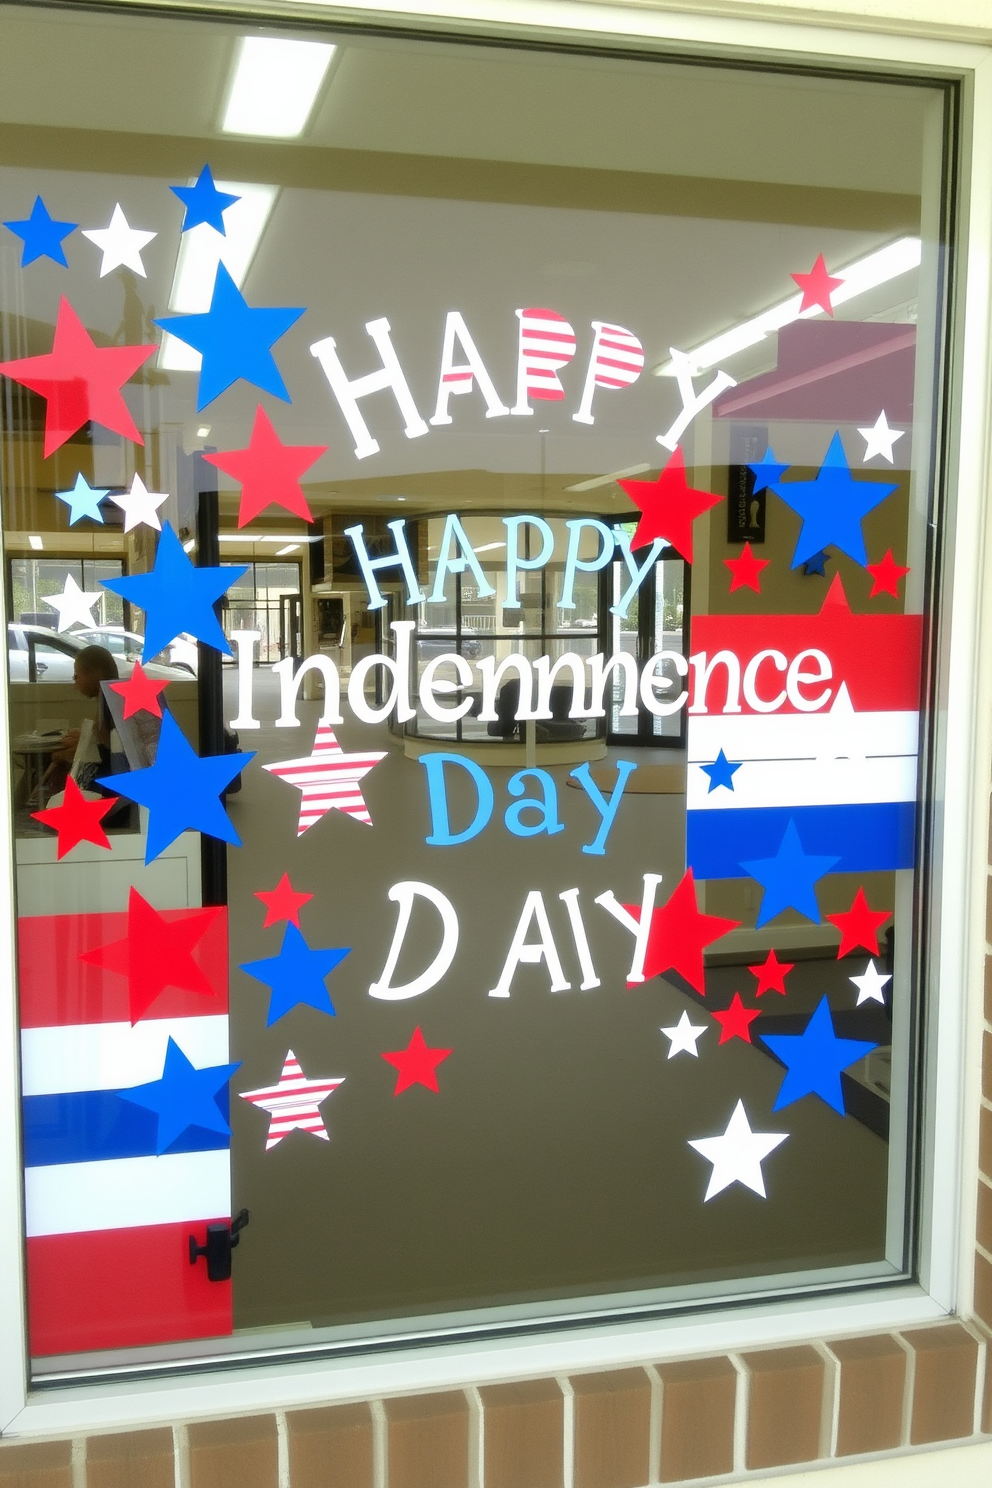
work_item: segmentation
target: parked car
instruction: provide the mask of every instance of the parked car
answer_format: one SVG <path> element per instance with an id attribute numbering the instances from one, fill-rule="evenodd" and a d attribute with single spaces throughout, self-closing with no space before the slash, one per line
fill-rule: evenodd
<path id="1" fill-rule="evenodd" d="M 12 623 L 8 627 L 8 662 L 10 679 L 14 682 L 42 681 L 72 683 L 76 655 L 88 645 L 103 645 L 114 655 L 121 678 L 130 677 L 135 661 L 141 660 L 142 638 L 115 627 L 105 627 L 60 633 L 46 626 Z M 190 669 L 151 660 L 144 668 L 149 675 L 161 680 L 189 680 Z"/>
<path id="2" fill-rule="evenodd" d="M 77 630 L 70 633 L 75 637 L 83 639 L 85 644 L 97 644 L 106 647 L 115 657 L 120 665 L 122 660 L 132 663 L 136 660 L 143 660 L 144 637 L 118 626 L 103 626 Z M 181 636 L 150 660 L 145 669 L 150 665 L 177 668 L 195 676 L 197 655 L 196 644 Z"/>

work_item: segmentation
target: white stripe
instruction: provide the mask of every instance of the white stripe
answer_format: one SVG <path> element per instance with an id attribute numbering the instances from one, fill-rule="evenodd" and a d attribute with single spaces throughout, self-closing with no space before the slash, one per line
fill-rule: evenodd
<path id="1" fill-rule="evenodd" d="M 722 748 L 729 761 L 813 758 L 827 756 L 839 736 L 855 755 L 915 755 L 919 746 L 919 715 L 916 711 L 868 712 L 843 715 L 843 726 L 826 710 L 814 714 L 742 715 L 688 716 L 687 755 L 689 761 L 712 763 Z"/>
<path id="2" fill-rule="evenodd" d="M 229 1151 L 217 1150 L 29 1168 L 25 1170 L 26 1230 L 28 1236 L 75 1233 L 226 1217 L 231 1213 Z"/>
<path id="3" fill-rule="evenodd" d="M 710 779 L 699 764 L 689 764 L 687 772 L 687 810 L 723 810 L 756 807 L 791 807 L 912 801 L 916 799 L 917 760 L 915 756 L 890 756 L 855 760 L 790 760 L 745 762 L 733 774 L 733 790 L 721 786 L 709 793 Z"/>
<path id="4" fill-rule="evenodd" d="M 91 1090 L 112 1090 L 161 1079 L 168 1040 L 171 1036 L 196 1069 L 228 1063 L 228 1019 L 225 1014 L 203 1017 L 141 1020 L 135 1027 L 123 1022 L 23 1029 L 21 1036 L 23 1094 L 29 1096 Z"/>

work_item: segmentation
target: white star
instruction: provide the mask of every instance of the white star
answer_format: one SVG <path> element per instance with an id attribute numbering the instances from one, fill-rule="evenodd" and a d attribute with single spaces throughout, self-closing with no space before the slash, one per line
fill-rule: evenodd
<path id="1" fill-rule="evenodd" d="M 820 763 L 837 768 L 864 767 L 866 758 L 864 748 L 863 729 L 858 721 L 860 716 L 854 708 L 846 682 L 842 682 L 827 714 L 821 716 L 821 726 L 819 730 L 819 750 L 817 758 Z"/>
<path id="2" fill-rule="evenodd" d="M 680 1052 L 686 1052 L 698 1058 L 697 1041 L 701 1034 L 706 1031 L 706 1025 L 691 1025 L 687 1011 L 683 1010 L 678 1024 L 673 1027 L 663 1027 L 659 1030 L 670 1040 L 670 1047 L 667 1058 L 670 1059 Z"/>
<path id="3" fill-rule="evenodd" d="M 294 1052 L 290 1049 L 286 1055 L 279 1080 L 276 1085 L 241 1093 L 241 1098 L 268 1112 L 270 1118 L 266 1146 L 267 1151 L 276 1145 L 294 1129 L 300 1129 L 326 1141 L 330 1139 L 319 1110 L 321 1103 L 344 1081 L 344 1077 L 330 1077 L 318 1080 L 310 1080 L 305 1077 Z"/>
<path id="4" fill-rule="evenodd" d="M 881 975 L 878 970 L 873 959 L 869 959 L 866 969 L 863 975 L 859 977 L 855 976 L 848 979 L 859 988 L 857 1007 L 870 999 L 884 1005 L 883 989 L 891 979 L 891 974 Z"/>
<path id="5" fill-rule="evenodd" d="M 110 500 L 123 511 L 125 517 L 124 528 L 125 534 L 140 525 L 145 525 L 161 532 L 161 525 L 157 511 L 168 498 L 168 493 L 156 493 L 148 491 L 141 477 L 135 473 L 129 491 L 112 495 Z"/>
<path id="6" fill-rule="evenodd" d="M 96 626 L 98 622 L 91 612 L 93 605 L 102 597 L 100 592 L 85 592 L 81 590 L 72 576 L 67 574 L 64 590 L 61 594 L 43 597 L 44 603 L 59 611 L 58 632 L 64 632 L 74 624 L 80 624 L 86 627 Z"/>
<path id="7" fill-rule="evenodd" d="M 307 757 L 277 762 L 262 767 L 302 791 L 298 822 L 298 837 L 324 816 L 328 810 L 337 809 L 371 826 L 371 817 L 358 783 L 385 755 L 385 751 L 348 754 L 343 752 L 332 729 L 321 724 L 317 729 L 312 753 Z"/>
<path id="8" fill-rule="evenodd" d="M 880 455 L 891 464 L 894 464 L 893 446 L 895 441 L 903 436 L 904 431 L 890 429 L 883 409 L 873 426 L 857 429 L 866 442 L 866 448 L 862 463 L 865 463 L 875 456 Z"/>
<path id="9" fill-rule="evenodd" d="M 154 232 L 131 228 L 119 203 L 115 206 L 109 225 L 103 229 L 83 230 L 83 236 L 93 242 L 103 253 L 100 278 L 120 266 L 127 267 L 143 277 L 147 277 L 140 255 L 140 250 L 158 235 Z"/>
<path id="10" fill-rule="evenodd" d="M 687 1143 L 713 1164 L 713 1169 L 704 1199 L 704 1203 L 735 1182 L 740 1182 L 762 1197 L 766 1196 L 761 1164 L 764 1158 L 787 1138 L 788 1133 L 753 1133 L 750 1127 L 743 1102 L 739 1099 L 723 1136 L 693 1140 Z"/>

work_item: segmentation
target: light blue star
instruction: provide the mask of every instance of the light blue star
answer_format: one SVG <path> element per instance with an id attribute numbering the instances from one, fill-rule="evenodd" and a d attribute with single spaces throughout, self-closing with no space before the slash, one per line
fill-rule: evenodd
<path id="1" fill-rule="evenodd" d="M 102 524 L 104 520 L 98 503 L 109 494 L 109 488 L 92 488 L 80 472 L 76 477 L 74 487 L 69 491 L 55 492 L 56 499 L 66 503 L 70 508 L 69 522 L 70 526 L 85 517 Z"/>
<path id="2" fill-rule="evenodd" d="M 772 482 L 771 487 L 781 499 L 802 517 L 803 524 L 791 564 L 793 569 L 801 566 L 827 546 L 837 547 L 862 566 L 868 564 L 861 524 L 862 518 L 898 488 L 897 484 L 867 480 L 855 481 L 852 477 L 838 430 L 833 437 L 817 477 L 813 481 Z"/>
<path id="3" fill-rule="evenodd" d="M 242 844 L 219 796 L 254 756 L 254 752 L 197 757 L 171 713 L 164 711 L 155 761 L 150 767 L 99 778 L 98 783 L 117 795 L 122 795 L 148 809 L 149 816 L 145 863 L 149 863 L 163 852 L 186 830 L 196 830 L 236 846 Z"/>
<path id="4" fill-rule="evenodd" d="M 802 1035 L 761 1035 L 763 1041 L 786 1067 L 787 1072 L 773 1107 L 776 1111 L 799 1100 L 808 1094 L 816 1094 L 841 1115 L 846 1115 L 839 1073 L 863 1058 L 878 1046 L 872 1042 L 836 1038 L 827 997 L 823 996 Z"/>
<path id="5" fill-rule="evenodd" d="M 325 985 L 325 979 L 349 952 L 349 948 L 310 949 L 300 929 L 288 923 L 279 955 L 243 964 L 240 969 L 271 988 L 267 1022 L 268 1027 L 298 1004 L 308 1005 L 335 1017 L 335 1010 Z"/>
<path id="6" fill-rule="evenodd" d="M 170 1036 L 167 1046 L 162 1075 L 159 1080 L 117 1091 L 122 1099 L 158 1114 L 156 1152 L 160 1155 L 191 1126 L 208 1131 L 230 1134 L 230 1129 L 216 1098 L 240 1066 L 240 1062 L 198 1069 L 194 1067 Z"/>
<path id="7" fill-rule="evenodd" d="M 144 610 L 146 615 L 144 654 L 149 659 L 158 654 L 179 635 L 185 633 L 227 655 L 233 654 L 214 612 L 215 602 L 246 572 L 247 566 L 197 567 L 191 563 L 171 525 L 166 521 L 160 537 L 153 569 L 149 572 L 101 582 L 103 586 Z"/>
<path id="8" fill-rule="evenodd" d="M 207 223 L 222 235 L 227 235 L 222 212 L 241 199 L 238 195 L 217 191 L 209 165 L 205 163 L 196 182 L 192 187 L 174 186 L 169 189 L 184 203 L 185 211 L 182 229 L 183 233 L 202 223 Z"/>
<path id="9" fill-rule="evenodd" d="M 201 410 L 240 378 L 288 402 L 292 401 L 270 349 L 305 312 L 305 307 L 252 308 L 248 306 L 224 264 L 218 263 L 209 311 L 203 313 L 157 318 L 154 323 L 198 351 L 202 357 L 196 409 Z"/>
<path id="10" fill-rule="evenodd" d="M 40 258 L 46 257 L 63 267 L 69 267 L 61 241 L 75 230 L 78 224 L 56 220 L 51 217 L 40 195 L 37 195 L 29 219 L 5 221 L 3 225 L 24 242 L 20 266 L 25 267 Z"/>
<path id="11" fill-rule="evenodd" d="M 836 856 L 807 855 L 803 850 L 794 819 L 790 817 L 778 853 L 774 858 L 741 862 L 741 866 L 766 889 L 755 925 L 759 928 L 790 906 L 819 925 L 821 918 L 814 886 L 839 860 Z"/>
<path id="12" fill-rule="evenodd" d="M 790 467 L 786 464 L 777 462 L 773 450 L 769 444 L 762 459 L 757 462 L 749 462 L 748 467 L 755 477 L 753 490 L 755 494 L 767 488 L 772 487 Z"/>
<path id="13" fill-rule="evenodd" d="M 708 775 L 710 781 L 707 794 L 711 793 L 719 787 L 724 787 L 731 791 L 735 790 L 733 778 L 736 771 L 740 769 L 742 762 L 733 763 L 729 762 L 722 747 L 716 760 L 708 765 L 700 765 L 701 770 Z"/>

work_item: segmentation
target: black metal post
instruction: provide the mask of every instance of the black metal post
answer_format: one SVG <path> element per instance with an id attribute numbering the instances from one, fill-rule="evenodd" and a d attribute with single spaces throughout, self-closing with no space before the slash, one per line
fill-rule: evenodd
<path id="1" fill-rule="evenodd" d="M 222 658 L 219 651 L 200 642 L 198 646 L 198 700 L 199 752 L 202 757 L 224 753 L 223 692 Z M 196 567 L 216 567 L 219 563 L 219 506 L 215 468 L 206 463 L 199 452 L 193 455 L 196 498 Z M 221 905 L 227 903 L 227 845 L 211 836 L 201 835 L 201 872 L 202 904 Z M 220 599 L 214 607 L 220 622 L 222 605 Z"/>

